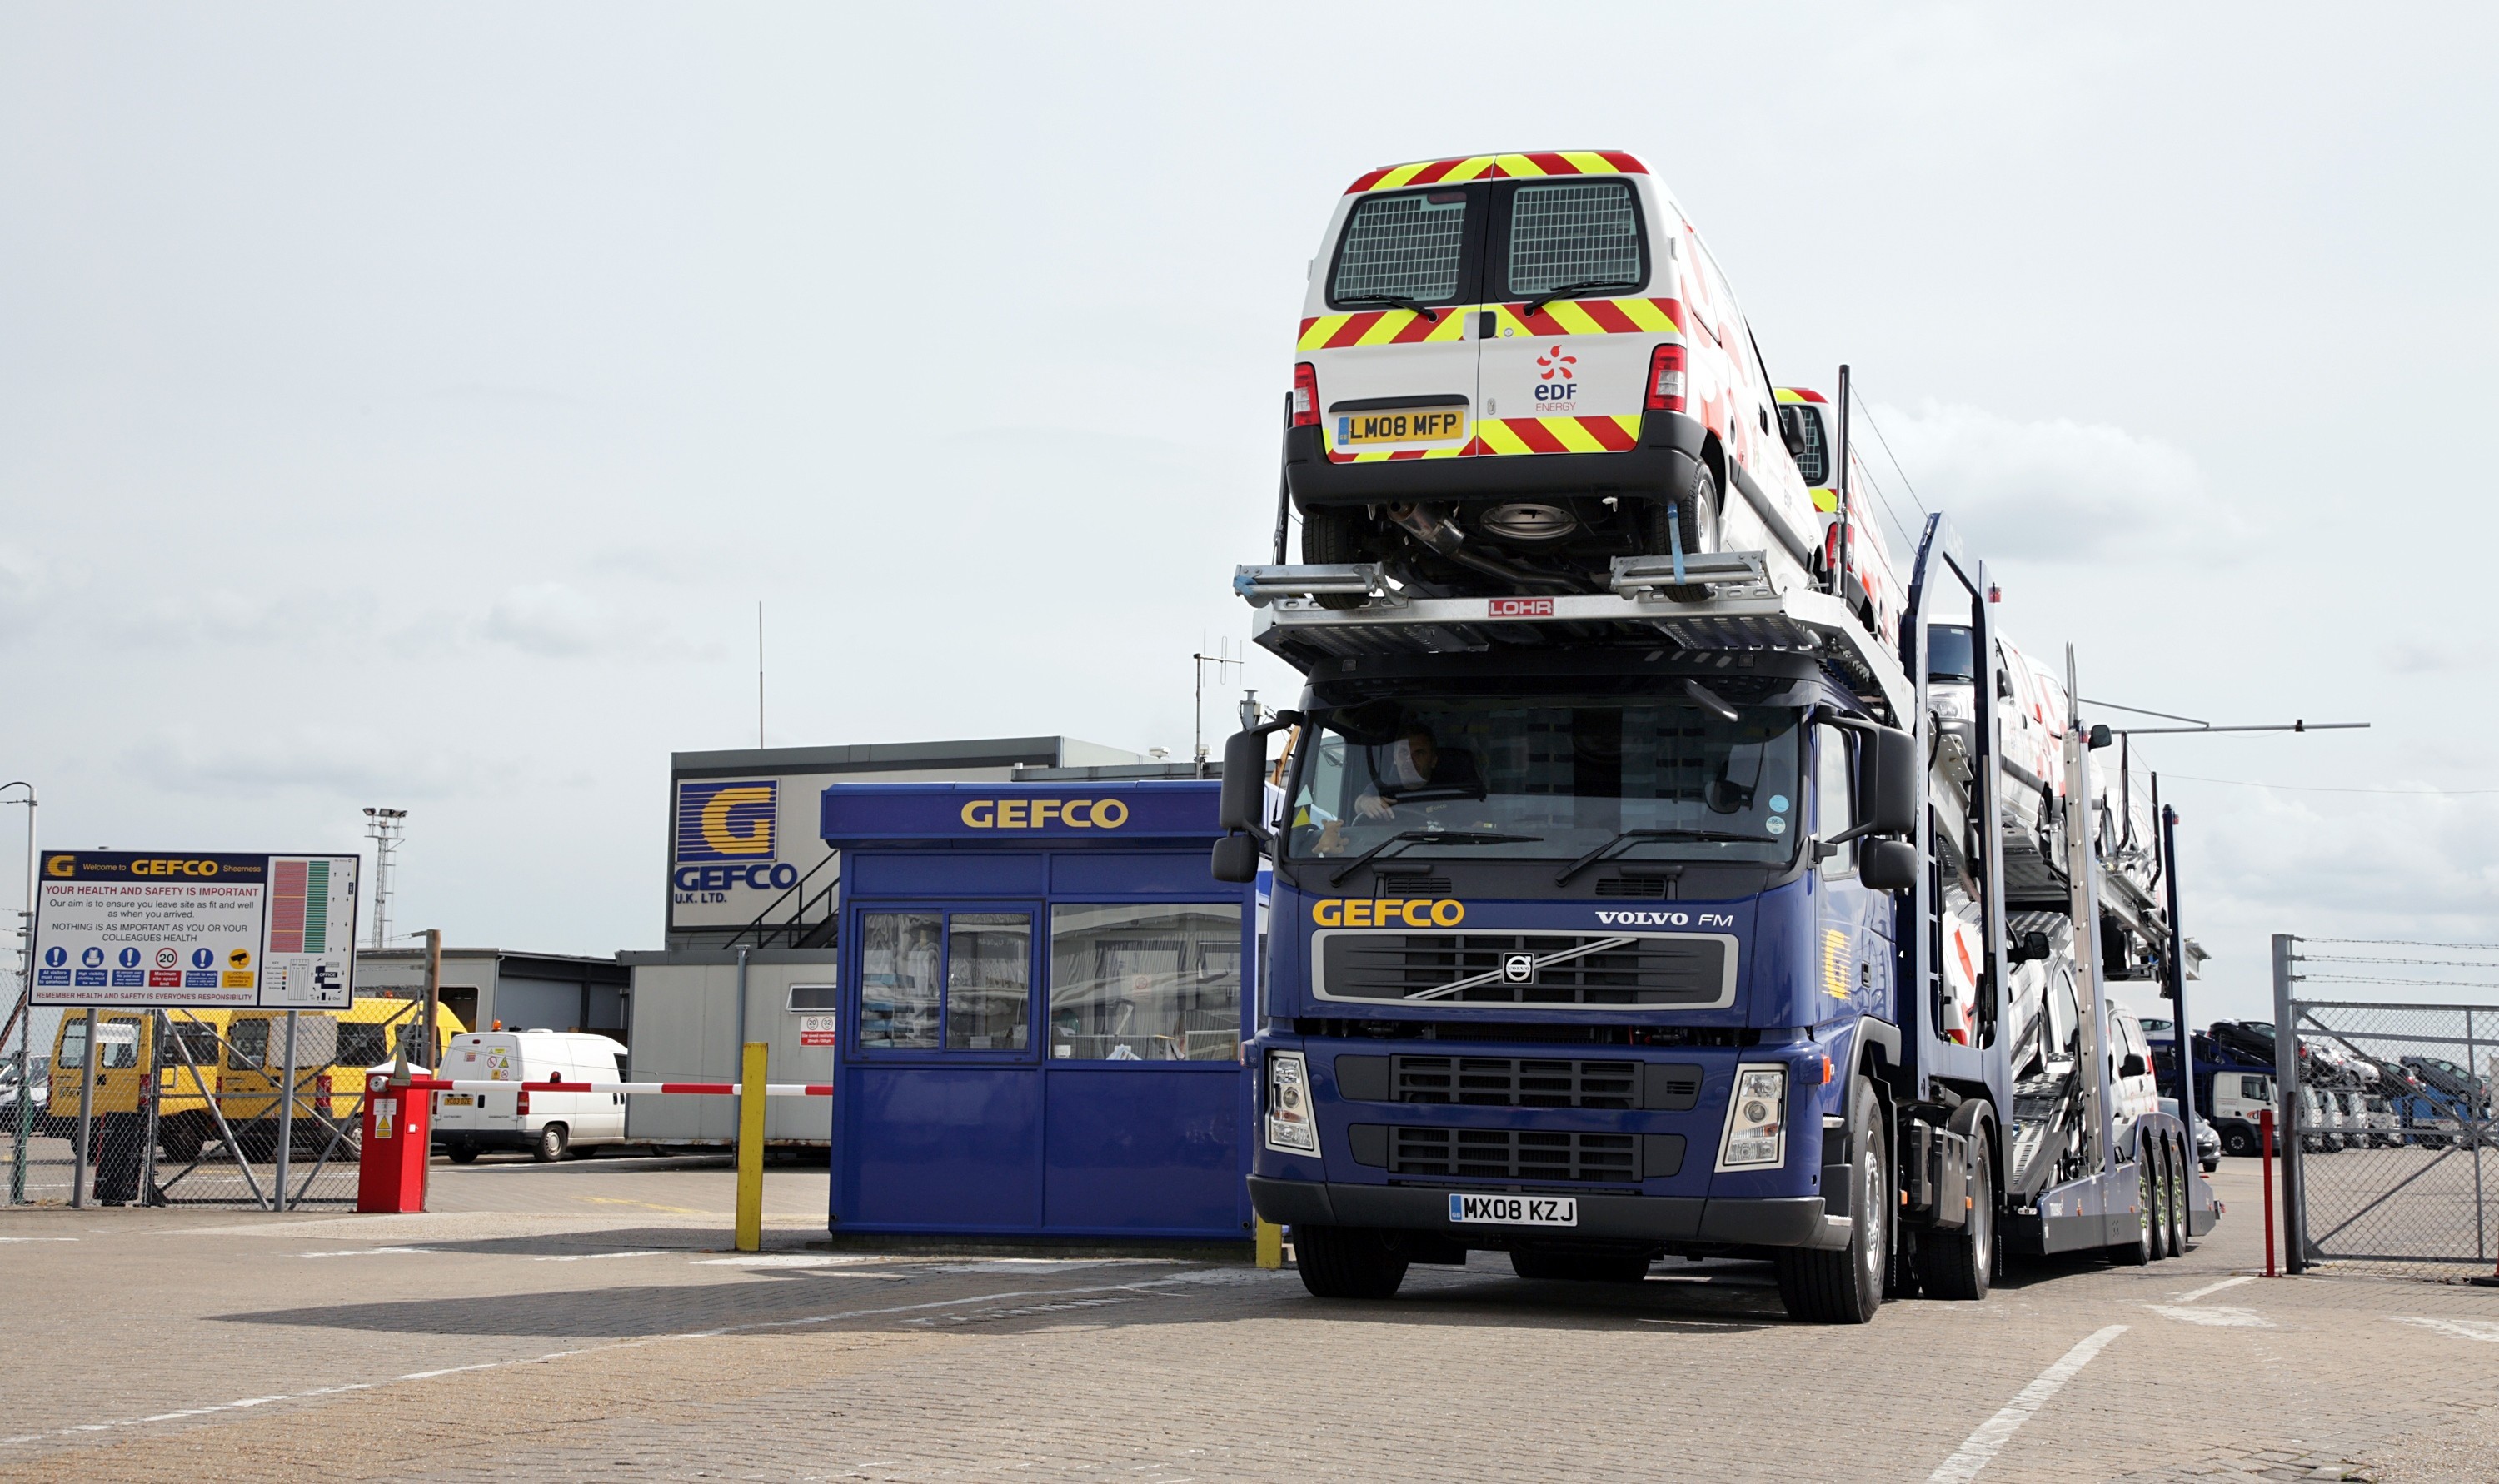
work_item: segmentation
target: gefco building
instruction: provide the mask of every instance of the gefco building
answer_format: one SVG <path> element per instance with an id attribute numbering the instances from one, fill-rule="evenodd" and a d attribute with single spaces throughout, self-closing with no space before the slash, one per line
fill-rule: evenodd
<path id="1" fill-rule="evenodd" d="M 1215 766 L 1161 762 L 1065 737 L 675 754 L 669 783 L 665 949 L 621 955 L 633 973 L 632 1075 L 640 1080 L 733 1080 L 741 1042 L 767 1042 L 773 1081 L 831 1081 L 833 1098 L 771 1100 L 766 1139 L 828 1157 L 832 1232 L 1236 1242 L 1249 1238 L 1250 1084 L 1240 1063 L 1257 930 L 1256 891 L 1212 879 L 1208 854 L 1217 836 Z M 735 1108 L 728 1098 L 633 1099 L 628 1137 L 674 1145 L 732 1142 Z"/>

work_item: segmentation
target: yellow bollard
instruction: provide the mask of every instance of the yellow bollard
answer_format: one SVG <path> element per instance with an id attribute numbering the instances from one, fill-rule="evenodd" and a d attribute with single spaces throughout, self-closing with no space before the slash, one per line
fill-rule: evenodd
<path id="1" fill-rule="evenodd" d="M 763 1178 L 766 1100 L 763 1090 L 767 1079 L 768 1045 L 764 1043 L 747 1043 L 743 1048 L 737 1161 L 735 1249 L 742 1252 L 759 1252 L 761 1247 Z"/>
<path id="2" fill-rule="evenodd" d="M 1254 1228 L 1256 1267 L 1266 1270 L 1277 1270 L 1282 1267 L 1282 1226 L 1256 1216 Z"/>

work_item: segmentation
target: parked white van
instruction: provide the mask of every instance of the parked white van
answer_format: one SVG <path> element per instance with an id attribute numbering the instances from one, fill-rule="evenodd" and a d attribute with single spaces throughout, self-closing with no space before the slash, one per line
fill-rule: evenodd
<path id="1" fill-rule="evenodd" d="M 527 1149 L 541 1163 L 561 1159 L 568 1149 L 625 1143 L 625 1099 L 619 1092 L 515 1091 L 438 1094 L 434 1137 L 455 1163 L 471 1163 L 486 1149 Z M 626 1047 L 605 1036 L 581 1033 L 521 1030 L 468 1033 L 453 1037 L 444 1052 L 442 1078 L 452 1081 L 617 1082 Z"/>

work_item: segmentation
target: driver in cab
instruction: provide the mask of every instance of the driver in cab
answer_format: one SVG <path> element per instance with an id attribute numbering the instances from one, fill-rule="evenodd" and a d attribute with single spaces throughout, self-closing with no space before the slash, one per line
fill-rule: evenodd
<path id="1" fill-rule="evenodd" d="M 1472 755 L 1462 750 L 1443 751 L 1427 727 L 1410 725 L 1393 743 L 1365 748 L 1374 780 L 1355 799 L 1352 812 L 1359 821 L 1395 823 L 1417 820 L 1428 813 L 1430 804 L 1444 801 L 1482 799 L 1485 790 Z M 1323 827 L 1316 854 L 1338 854 L 1346 848 L 1343 821 L 1331 820 Z"/>

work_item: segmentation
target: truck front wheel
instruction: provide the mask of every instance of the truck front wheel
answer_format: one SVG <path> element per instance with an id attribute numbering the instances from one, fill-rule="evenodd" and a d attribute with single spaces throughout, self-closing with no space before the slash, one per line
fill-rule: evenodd
<path id="1" fill-rule="evenodd" d="M 1408 1270 L 1408 1260 L 1391 1252 L 1380 1234 L 1368 1229 L 1295 1225 L 1293 1240 L 1299 1273 L 1307 1290 L 1314 1297 L 1329 1299 L 1382 1300 L 1395 1296 Z"/>
<path id="2" fill-rule="evenodd" d="M 1866 1323 L 1881 1306 L 1892 1237 L 1892 1215 L 1895 1199 L 1877 1104 L 1870 1087 L 1861 1082 L 1856 1090 L 1850 1121 L 1850 1239 L 1845 1250 L 1781 1249 L 1775 1259 L 1781 1300 L 1791 1317 L 1809 1323 Z"/>

